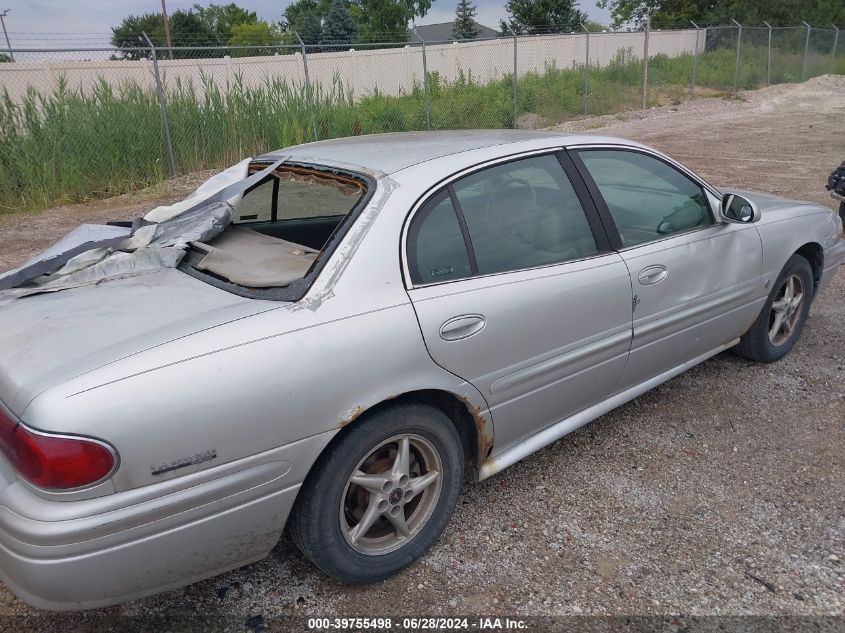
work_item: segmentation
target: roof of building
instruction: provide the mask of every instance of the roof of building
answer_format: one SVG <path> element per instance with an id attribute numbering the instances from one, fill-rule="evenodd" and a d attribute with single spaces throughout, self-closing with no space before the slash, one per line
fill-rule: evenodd
<path id="1" fill-rule="evenodd" d="M 446 42 L 455 40 L 453 33 L 454 21 L 441 23 L 424 25 L 417 25 L 411 35 L 411 42 L 418 43 L 423 40 L 427 42 Z M 496 30 L 480 24 L 476 22 L 476 26 L 479 31 L 478 38 L 488 38 L 497 37 L 499 34 Z"/>
<path id="2" fill-rule="evenodd" d="M 287 148 L 266 154 L 266 158 L 288 157 L 299 161 L 346 167 L 377 174 L 390 174 L 417 164 L 473 150 L 508 144 L 524 144 L 526 150 L 548 146 L 604 142 L 637 145 L 633 142 L 593 135 L 521 130 L 461 130 L 455 131 L 411 132 L 356 136 L 315 142 Z"/>

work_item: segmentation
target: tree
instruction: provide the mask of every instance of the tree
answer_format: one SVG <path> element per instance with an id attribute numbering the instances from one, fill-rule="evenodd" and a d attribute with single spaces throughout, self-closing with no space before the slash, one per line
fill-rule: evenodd
<path id="1" fill-rule="evenodd" d="M 12 62 L 11 56 L 5 53 L 0 53 L 0 63 L 7 63 Z"/>
<path id="2" fill-rule="evenodd" d="M 358 26 L 349 11 L 343 0 L 333 0 L 331 7 L 326 16 L 322 27 L 321 44 L 352 45 L 356 39 L 358 31 Z"/>
<path id="3" fill-rule="evenodd" d="M 164 35 L 162 15 L 158 13 L 149 13 L 136 16 L 131 14 L 123 20 L 119 26 L 112 28 L 111 44 L 119 49 L 140 48 L 146 48 L 148 44 L 142 33 L 146 33 L 155 46 L 166 46 Z M 127 50 L 120 53 L 124 59 L 137 59 L 149 57 L 148 52 Z"/>
<path id="4" fill-rule="evenodd" d="M 503 36 L 514 33 L 521 34 L 533 34 L 555 32 L 565 32 L 582 30 L 580 24 L 587 20 L 587 14 L 577 9 L 575 0 L 507 0 L 505 7 L 510 16 L 509 21 L 500 21 L 500 30 Z"/>
<path id="5" fill-rule="evenodd" d="M 311 14 L 316 16 L 321 21 L 328 13 L 331 6 L 331 0 L 295 0 L 284 9 L 281 22 L 282 27 L 288 30 L 294 30 L 299 31 L 298 27 L 307 14 Z"/>
<path id="6" fill-rule="evenodd" d="M 317 13 L 311 12 L 307 12 L 300 17 L 297 24 L 296 31 L 302 41 L 306 45 L 315 45 L 319 44 L 322 38 L 322 22 Z"/>
<path id="7" fill-rule="evenodd" d="M 278 26 L 272 25 L 265 21 L 257 21 L 253 23 L 245 23 L 234 25 L 231 29 L 231 36 L 227 42 L 229 46 L 274 47 L 282 43 L 282 36 Z M 248 49 L 232 49 L 228 52 L 232 57 L 259 55 L 271 55 L 275 52 L 274 48 L 252 48 Z"/>
<path id="8" fill-rule="evenodd" d="M 456 17 L 453 28 L 453 37 L 457 40 L 476 39 L 480 32 L 475 19 L 477 8 L 468 0 L 459 0 L 456 11 Z"/>
<path id="9" fill-rule="evenodd" d="M 801 19 L 820 26 L 845 22 L 845 4 L 840 0 L 779 0 L 775 2 L 751 2 L 747 0 L 598 0 L 597 5 L 602 8 L 609 8 L 614 28 L 630 22 L 638 26 L 644 24 L 646 14 L 651 12 L 653 24 L 686 25 L 692 20 L 700 24 L 731 24 L 731 17 L 743 24 L 761 25 L 764 20 L 774 25 L 801 25 Z"/>
<path id="10" fill-rule="evenodd" d="M 224 5 L 215 3 L 205 7 L 198 4 L 193 4 L 193 10 L 201 21 L 215 34 L 219 46 L 228 43 L 233 34 L 233 28 L 239 25 L 248 24 L 257 24 L 258 20 L 256 12 L 243 9 L 234 3 Z"/>
<path id="11" fill-rule="evenodd" d="M 191 11 L 176 10 L 169 18 L 169 26 L 173 47 L 191 46 L 202 47 L 218 46 L 218 41 L 215 33 L 195 12 Z"/>
<path id="12" fill-rule="evenodd" d="M 322 19 L 328 12 L 330 7 L 329 0 L 296 0 L 285 9 L 280 25 L 290 34 L 286 37 L 286 43 L 297 44 L 298 40 L 291 36 L 291 32 L 296 32 L 306 45 L 315 45 L 319 43 L 322 35 Z"/>
<path id="13" fill-rule="evenodd" d="M 143 34 L 146 33 L 155 47 L 164 47 L 168 45 L 165 39 L 162 15 L 158 13 L 150 13 L 137 16 L 131 15 L 124 19 L 120 25 L 112 28 L 111 42 L 113 46 L 122 49 L 149 47 L 147 41 Z M 207 47 L 217 45 L 217 40 L 214 33 L 194 12 L 178 10 L 169 16 L 168 22 L 173 47 Z M 138 59 L 150 56 L 147 51 L 123 50 L 120 54 L 126 59 Z M 196 51 L 180 51 L 174 50 L 170 56 L 176 58 L 197 57 Z M 203 56 L 222 56 L 221 51 L 206 51 Z"/>
<path id="14" fill-rule="evenodd" d="M 414 17 L 423 17 L 431 7 L 432 0 L 353 0 L 350 10 L 359 27 L 359 42 L 406 42 L 409 36 L 408 23 Z"/>

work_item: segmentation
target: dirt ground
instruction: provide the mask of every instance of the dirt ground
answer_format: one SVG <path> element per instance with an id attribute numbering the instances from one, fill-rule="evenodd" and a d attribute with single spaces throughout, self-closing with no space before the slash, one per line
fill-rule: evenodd
<path id="1" fill-rule="evenodd" d="M 141 624 L 195 618 L 207 623 L 226 620 L 235 629 L 273 627 L 274 618 L 295 616 L 512 615 L 845 615 L 845 295 L 845 274 L 840 273 L 814 305 L 802 338 L 788 357 L 775 365 L 757 365 L 724 353 L 620 408 L 485 482 L 468 486 L 443 537 L 419 563 L 385 582 L 365 587 L 347 587 L 317 573 L 285 538 L 266 560 L 177 591 L 87 614 L 40 615 L 0 588 L 0 614 L 27 615 L 25 628 L 87 630 L 111 618 L 131 617 Z M 733 99 L 704 99 L 680 105 L 568 123 L 559 129 L 592 131 L 644 141 L 686 163 L 716 185 L 731 185 L 834 205 L 823 188 L 827 174 L 845 157 L 845 77 L 821 77 L 800 85 L 777 86 Z M 167 188 L 87 206 L 64 207 L 38 214 L 10 216 L 0 219 L 0 269 L 16 265 L 80 222 L 135 216 L 159 202 Z M 170 194 L 182 194 L 205 176 L 180 181 Z"/>

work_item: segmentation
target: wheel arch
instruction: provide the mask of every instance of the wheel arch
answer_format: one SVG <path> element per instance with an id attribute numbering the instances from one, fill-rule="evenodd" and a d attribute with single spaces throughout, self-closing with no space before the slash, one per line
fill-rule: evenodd
<path id="1" fill-rule="evenodd" d="M 818 242 L 807 242 L 796 250 L 793 254 L 799 255 L 805 258 L 809 263 L 812 270 L 814 286 L 814 292 L 818 287 L 820 282 L 823 269 L 824 255 L 824 249 Z"/>
<path id="2" fill-rule="evenodd" d="M 385 399 L 366 408 L 360 407 L 340 423 L 341 430 L 332 440 L 331 445 L 363 419 L 392 406 L 400 404 L 420 404 L 430 406 L 443 412 L 454 424 L 460 436 L 466 465 L 474 473 L 489 455 L 493 446 L 493 438 L 492 429 L 486 414 L 472 404 L 467 398 L 443 389 L 420 389 L 402 393 Z"/>

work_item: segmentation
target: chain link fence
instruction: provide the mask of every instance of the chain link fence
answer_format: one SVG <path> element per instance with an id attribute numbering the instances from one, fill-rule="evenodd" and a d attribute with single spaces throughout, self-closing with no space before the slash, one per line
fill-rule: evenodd
<path id="1" fill-rule="evenodd" d="M 24 49 L 9 51 L 14 61 L 0 65 L 0 211 L 106 197 L 162 181 L 169 176 L 224 167 L 249 155 L 315 140 L 380 132 L 482 128 L 543 129 L 580 116 L 621 113 L 633 109 L 678 103 L 690 97 L 719 95 L 831 73 L 845 74 L 845 44 L 836 28 L 723 26 L 703 28 L 691 27 L 642 31 L 553 33 L 451 42 L 378 43 L 346 45 L 293 45 L 256 47 Z"/>

